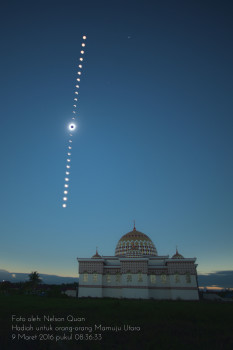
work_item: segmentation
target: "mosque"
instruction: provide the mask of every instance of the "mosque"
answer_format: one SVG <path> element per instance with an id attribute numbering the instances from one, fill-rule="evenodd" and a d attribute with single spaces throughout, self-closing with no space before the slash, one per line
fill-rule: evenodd
<path id="1" fill-rule="evenodd" d="M 115 256 L 100 256 L 96 249 L 96 254 L 89 258 L 78 258 L 79 268 L 79 286 L 78 297 L 96 297 L 129 298 L 178 300 L 176 299 L 189 300 L 199 300 L 198 286 L 197 283 L 196 258 L 184 258 L 176 248 L 176 252 L 170 259 L 168 255 L 158 255 L 156 248 L 151 239 L 145 234 L 136 230 L 135 224 L 133 230 L 122 236 L 117 245 L 115 251 Z"/>

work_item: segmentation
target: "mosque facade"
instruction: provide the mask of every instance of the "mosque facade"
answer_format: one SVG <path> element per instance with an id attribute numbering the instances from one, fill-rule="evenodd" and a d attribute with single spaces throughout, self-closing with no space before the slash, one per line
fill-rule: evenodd
<path id="1" fill-rule="evenodd" d="M 195 300 L 199 300 L 198 285 L 197 283 L 196 258 L 185 258 L 177 251 L 170 259 L 168 255 L 158 255 L 156 248 L 151 239 L 145 234 L 136 230 L 135 225 L 132 231 L 122 236 L 117 245 L 115 251 L 115 256 L 101 256 L 97 253 L 90 258 L 78 258 L 79 268 L 79 286 L 78 297 L 90 297 L 135 298 L 148 299 Z"/>

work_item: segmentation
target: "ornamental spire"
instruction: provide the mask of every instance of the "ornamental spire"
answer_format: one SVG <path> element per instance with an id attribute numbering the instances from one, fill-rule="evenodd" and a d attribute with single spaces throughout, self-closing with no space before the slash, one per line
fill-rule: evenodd
<path id="1" fill-rule="evenodd" d="M 134 221 L 134 226 L 133 231 L 136 231 L 135 223 L 135 219 Z"/>

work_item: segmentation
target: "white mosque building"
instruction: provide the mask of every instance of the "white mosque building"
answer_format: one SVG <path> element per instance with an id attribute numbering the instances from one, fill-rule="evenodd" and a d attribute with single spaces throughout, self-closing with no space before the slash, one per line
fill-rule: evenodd
<path id="1" fill-rule="evenodd" d="M 97 251 L 95 255 L 90 258 L 78 258 L 79 268 L 79 286 L 78 297 L 99 297 L 126 298 L 157 299 L 169 299 L 174 300 L 178 299 L 187 300 L 199 300 L 198 285 L 197 286 L 196 258 L 185 258 L 177 251 L 170 259 L 168 255 L 164 256 L 159 256 L 155 246 L 149 237 L 145 234 L 136 230 L 135 225 L 132 231 L 122 236 L 117 245 L 115 251 L 115 256 L 100 256 Z"/>

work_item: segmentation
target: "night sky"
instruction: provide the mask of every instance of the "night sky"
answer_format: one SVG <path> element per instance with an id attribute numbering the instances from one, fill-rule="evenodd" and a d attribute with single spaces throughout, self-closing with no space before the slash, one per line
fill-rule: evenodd
<path id="1" fill-rule="evenodd" d="M 123 234 L 133 229 L 133 220 L 136 219 L 136 229 L 150 236 L 160 255 L 175 254 L 176 244 L 180 253 L 187 257 L 197 257 L 198 272 L 207 273 L 213 271 L 232 270 L 233 228 L 233 135 L 233 1 L 178 1 L 120 1 L 6 1 L 1 6 L 1 126 L 0 131 L 1 153 L 1 221 L 0 268 L 13 272 L 37 272 L 77 277 L 78 270 L 77 257 L 92 257 L 97 245 L 100 255 L 114 255 L 116 244 Z M 73 146 L 68 207 L 62 209 L 62 201 L 68 133 L 67 125 L 71 118 L 78 59 L 83 35 L 87 35 L 84 67 L 80 87 L 78 130 L 73 138 Z"/>

